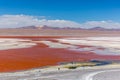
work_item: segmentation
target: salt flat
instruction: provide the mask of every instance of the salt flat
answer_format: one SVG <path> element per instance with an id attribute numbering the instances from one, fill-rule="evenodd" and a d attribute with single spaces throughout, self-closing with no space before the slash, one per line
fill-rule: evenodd
<path id="1" fill-rule="evenodd" d="M 26 48 L 31 47 L 36 45 L 36 43 L 32 43 L 31 40 L 20 39 L 8 38 L 0 38 L 0 50 L 14 49 L 21 48 Z"/>
<path id="2" fill-rule="evenodd" d="M 64 44 L 56 42 L 48 41 L 39 41 L 47 45 L 51 48 L 75 48 L 75 46 Z"/>
<path id="3" fill-rule="evenodd" d="M 93 47 L 86 48 L 82 48 L 72 49 L 74 50 L 83 51 L 87 50 L 85 51 L 91 51 L 99 54 L 106 55 L 120 55 L 120 44 L 119 46 L 120 42 L 120 37 L 86 37 L 84 38 L 69 38 L 57 39 L 59 42 L 63 43 L 67 43 L 73 45 L 80 45 L 93 46 Z M 103 48 L 105 49 L 99 50 L 95 49 L 95 47 Z"/>

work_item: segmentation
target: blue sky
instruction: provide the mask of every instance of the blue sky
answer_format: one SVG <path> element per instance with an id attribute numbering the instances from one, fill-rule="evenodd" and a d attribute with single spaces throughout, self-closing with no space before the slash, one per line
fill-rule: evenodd
<path id="1" fill-rule="evenodd" d="M 89 28 L 99 26 L 110 28 L 120 28 L 120 0 L 0 0 L 0 28 L 1 26 L 10 27 L 11 24 L 11 27 L 21 26 L 34 25 L 47 25 L 45 24 L 52 26 L 63 26 L 61 27 L 70 26 L 81 27 Z M 38 18 L 44 18 L 47 20 L 39 20 Z M 20 24 L 24 24 L 25 25 L 20 25 Z M 31 24 L 28 23 L 33 23 Z M 36 16 L 37 18 L 35 18 Z M 5 23 L 7 24 L 4 24 Z M 71 25 L 68 25 L 69 24 Z"/>
<path id="2" fill-rule="evenodd" d="M 48 18 L 55 19 L 61 19 L 70 20 L 78 22 L 81 22 L 93 20 L 107 20 L 120 21 L 120 1 L 118 0 L 0 0 L 0 15 L 9 14 L 15 15 L 16 14 L 35 15 L 33 16 L 47 16 Z"/>

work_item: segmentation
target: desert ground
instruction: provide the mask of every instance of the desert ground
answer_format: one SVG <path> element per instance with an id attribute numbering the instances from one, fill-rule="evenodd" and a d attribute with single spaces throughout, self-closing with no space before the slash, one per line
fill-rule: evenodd
<path id="1" fill-rule="evenodd" d="M 14 36 L 12 35 L 17 36 L 76 36 L 83 37 L 87 36 L 85 37 L 90 36 L 88 37 L 92 36 L 96 37 L 94 36 L 119 36 L 120 32 L 120 31 L 107 31 L 103 30 L 105 31 L 97 30 L 81 30 L 77 29 L 79 30 L 76 30 L 72 29 L 74 30 L 70 29 L 71 30 L 67 29 L 59 29 L 61 30 L 53 29 L 13 29 L 9 28 L 11 29 L 0 29 L 0 35 L 3 36 Z"/>
<path id="2" fill-rule="evenodd" d="M 120 31 L 114 31 L 86 30 L 69 30 L 63 29 L 65 30 L 41 29 L 0 29 L 0 76 L 0 80 L 118 80 L 119 76 L 116 75 L 120 74 L 120 68 L 119 70 L 120 64 Z M 113 76 L 108 76 L 111 75 Z"/>

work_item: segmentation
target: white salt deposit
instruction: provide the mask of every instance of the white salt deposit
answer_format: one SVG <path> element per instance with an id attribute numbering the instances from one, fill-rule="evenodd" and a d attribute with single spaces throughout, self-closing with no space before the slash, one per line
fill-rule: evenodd
<path id="1" fill-rule="evenodd" d="M 31 42 L 31 40 L 18 39 L 6 38 L 0 38 L 0 50 L 14 49 L 21 48 L 26 48 L 31 47 L 36 45 L 36 43 Z"/>
<path id="2" fill-rule="evenodd" d="M 90 37 L 92 38 L 88 37 L 90 38 L 86 38 L 82 39 L 84 38 L 80 39 L 81 38 L 77 39 L 66 39 L 68 38 L 64 39 L 66 38 L 62 39 L 56 39 L 60 42 L 67 43 L 77 45 L 81 45 L 82 44 L 86 45 L 97 46 L 106 47 L 109 48 L 107 47 L 111 48 L 109 47 L 114 48 L 120 48 L 120 44 L 119 46 L 120 42 L 120 36 L 119 38 L 117 37 L 118 38 L 112 37 L 114 38 L 110 37 L 111 38 L 107 37 L 102 38 L 104 37 L 100 38 L 102 37 Z M 88 41 L 88 39 L 89 39 L 89 40 Z M 116 41 L 116 39 L 117 39 L 117 40 Z M 106 41 L 105 42 L 105 40 L 106 40 Z M 108 40 L 108 41 L 107 42 L 107 40 Z"/>
<path id="3" fill-rule="evenodd" d="M 120 37 L 88 37 L 85 39 L 92 40 L 101 40 L 99 41 L 103 40 L 104 42 L 104 40 L 109 41 L 120 41 Z"/>
<path id="4" fill-rule="evenodd" d="M 56 42 L 48 41 L 39 41 L 45 44 L 51 48 L 75 48 L 76 46 L 69 45 Z"/>
<path id="5" fill-rule="evenodd" d="M 101 50 L 89 48 L 90 49 L 82 48 L 78 48 L 75 50 L 79 51 L 90 51 L 94 52 L 98 54 L 100 54 L 104 55 L 102 54 L 107 55 L 120 55 L 120 37 L 88 37 L 84 38 L 70 38 L 56 39 L 61 43 L 68 43 L 72 45 L 85 45 L 99 47 L 105 48 L 105 50 Z M 72 49 L 74 50 L 76 49 Z"/>

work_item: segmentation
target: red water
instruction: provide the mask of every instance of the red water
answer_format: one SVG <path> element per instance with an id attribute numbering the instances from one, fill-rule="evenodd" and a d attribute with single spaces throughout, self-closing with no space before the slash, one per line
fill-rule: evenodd
<path id="1" fill-rule="evenodd" d="M 120 59 L 120 56 L 112 56 L 98 55 L 93 53 L 87 52 L 78 52 L 62 49 L 58 49 L 48 48 L 45 44 L 39 43 L 35 46 L 30 48 L 14 49 L 6 50 L 1 50 L 0 53 L 0 72 L 6 72 L 11 71 L 24 70 L 28 69 L 41 67 L 46 66 L 55 65 L 61 62 L 72 61 L 84 61 L 92 59 Z M 24 38 L 30 39 L 34 41 L 39 40 L 50 40 L 54 38 L 61 38 L 59 37 L 13 37 L 15 38 L 19 38 L 26 39 Z M 11 38 L 10 36 L 9 38 Z"/>

